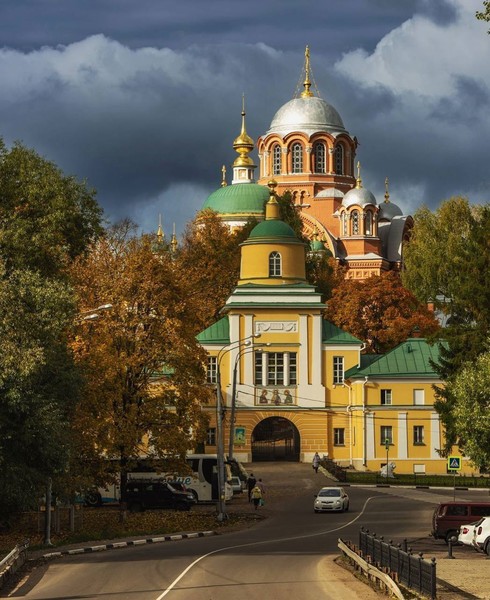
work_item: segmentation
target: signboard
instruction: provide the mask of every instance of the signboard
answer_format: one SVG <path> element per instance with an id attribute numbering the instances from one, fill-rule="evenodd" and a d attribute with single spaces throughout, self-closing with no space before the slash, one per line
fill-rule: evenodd
<path id="1" fill-rule="evenodd" d="M 448 470 L 453 471 L 460 471 L 461 469 L 461 462 L 462 460 L 460 456 L 456 456 L 452 455 L 454 456 L 448 456 L 448 461 L 447 466 Z"/>
<path id="2" fill-rule="evenodd" d="M 234 432 L 234 444 L 237 445 L 245 445 L 246 438 L 245 433 L 245 427 L 240 426 L 236 426 Z"/>

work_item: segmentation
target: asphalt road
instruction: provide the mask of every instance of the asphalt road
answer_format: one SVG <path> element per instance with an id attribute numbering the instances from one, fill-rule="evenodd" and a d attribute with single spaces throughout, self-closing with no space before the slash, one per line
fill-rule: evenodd
<path id="1" fill-rule="evenodd" d="M 269 599 L 334 600 L 377 597 L 375 593 L 332 563 L 332 557 L 338 554 L 337 539 L 357 541 L 360 525 L 398 542 L 406 537 L 410 540 L 427 537 L 432 510 L 442 496 L 451 500 L 451 492 L 433 493 L 412 491 L 404 496 L 391 491 L 372 488 L 349 488 L 350 512 L 337 514 L 314 514 L 313 509 L 313 495 L 320 487 L 329 483 L 320 473 L 315 475 L 310 466 L 293 463 L 260 463 L 253 466 L 255 475 L 262 477 L 267 487 L 265 513 L 268 517 L 251 528 L 215 536 L 67 557 L 50 562 L 34 570 L 29 578 L 10 596 L 41 600 L 164 600 L 256 600 Z M 233 511 L 233 502 L 242 504 L 242 510 L 254 510 L 243 497 L 230 503 L 228 510 Z"/>

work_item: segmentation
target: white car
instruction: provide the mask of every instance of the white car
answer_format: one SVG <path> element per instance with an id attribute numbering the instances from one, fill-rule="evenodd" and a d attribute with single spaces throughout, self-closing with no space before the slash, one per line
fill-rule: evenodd
<path id="1" fill-rule="evenodd" d="M 325 512 L 330 512 L 334 511 L 343 512 L 349 510 L 349 498 L 343 487 L 324 487 L 315 495 L 314 506 L 314 513 Z"/>
<path id="2" fill-rule="evenodd" d="M 474 547 L 474 542 L 476 531 L 476 527 L 481 523 L 482 519 L 470 524 L 461 525 L 459 529 L 458 539 L 458 543 L 460 544 Z"/>
<path id="3" fill-rule="evenodd" d="M 490 517 L 487 516 L 482 518 L 479 523 L 475 529 L 475 535 L 473 544 L 476 549 L 482 552 L 484 552 L 490 557 Z"/>
<path id="4" fill-rule="evenodd" d="M 229 480 L 228 482 L 232 488 L 233 492 L 233 494 L 243 493 L 244 489 L 242 482 L 239 477 L 236 476 L 232 476 Z"/>

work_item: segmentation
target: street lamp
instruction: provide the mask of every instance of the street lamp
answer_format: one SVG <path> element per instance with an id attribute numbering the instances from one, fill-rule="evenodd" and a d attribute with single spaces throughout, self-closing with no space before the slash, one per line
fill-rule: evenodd
<path id="1" fill-rule="evenodd" d="M 221 361 L 226 354 L 231 351 L 241 347 L 243 345 L 250 345 L 253 338 L 261 337 L 259 333 L 250 335 L 246 338 L 222 347 L 217 356 L 217 369 L 216 373 L 217 387 L 216 417 L 217 455 L 218 494 L 217 511 L 217 517 L 218 521 L 222 521 L 227 518 L 225 502 L 225 471 L 224 467 L 225 463 L 223 431 L 223 400 L 221 386 Z"/>
<path id="2" fill-rule="evenodd" d="M 241 357 L 245 354 L 256 351 L 261 352 L 264 348 L 252 346 L 239 350 L 235 359 L 233 374 L 233 378 L 231 402 L 230 425 L 228 458 L 231 460 L 233 458 L 234 446 L 234 427 L 235 421 L 236 399 L 236 393 L 237 375 L 238 365 Z M 264 345 L 266 346 L 270 346 L 269 342 Z"/>

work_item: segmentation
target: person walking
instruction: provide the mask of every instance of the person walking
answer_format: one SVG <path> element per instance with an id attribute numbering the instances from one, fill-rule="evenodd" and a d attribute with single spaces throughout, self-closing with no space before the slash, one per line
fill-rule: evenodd
<path id="1" fill-rule="evenodd" d="M 264 498 L 265 492 L 266 491 L 265 486 L 262 481 L 262 478 L 259 478 L 256 485 L 260 488 L 262 496 L 262 500 Z"/>
<path id="2" fill-rule="evenodd" d="M 313 470 L 314 468 L 315 473 L 318 473 L 318 469 L 320 464 L 320 457 L 317 451 L 315 454 L 313 458 L 312 464 Z"/>
<path id="3" fill-rule="evenodd" d="M 247 480 L 248 500 L 250 504 L 252 498 L 251 496 L 252 492 L 252 491 L 255 486 L 257 482 L 256 478 L 254 476 L 251 472 Z"/>
<path id="4" fill-rule="evenodd" d="M 251 491 L 251 497 L 256 511 L 261 504 L 262 500 L 262 493 L 261 489 L 257 483 Z"/>

